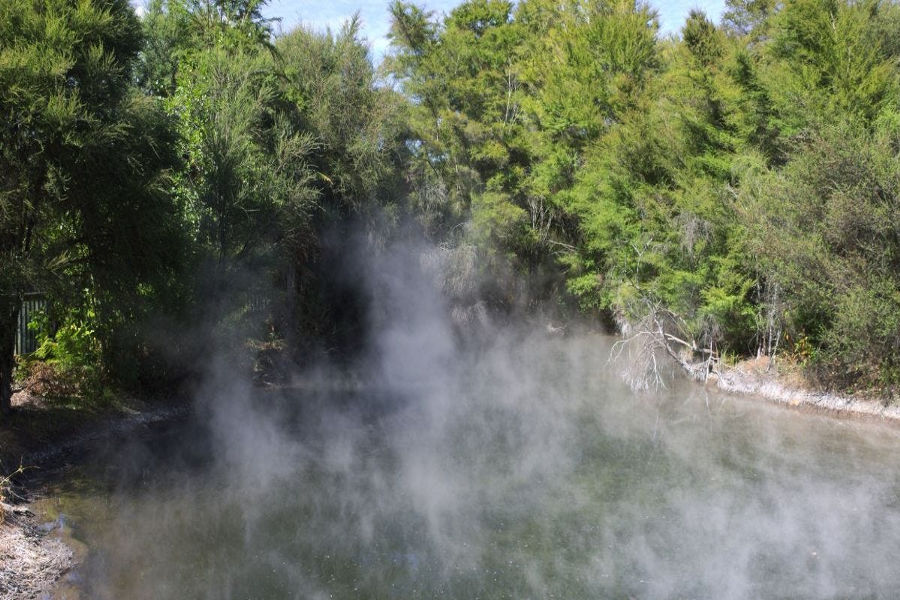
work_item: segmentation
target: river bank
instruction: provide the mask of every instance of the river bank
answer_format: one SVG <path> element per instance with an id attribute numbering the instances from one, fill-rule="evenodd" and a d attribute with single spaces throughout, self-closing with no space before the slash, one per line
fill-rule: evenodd
<path id="1" fill-rule="evenodd" d="M 181 417 L 189 411 L 189 404 L 180 398 L 151 402 L 126 397 L 115 405 L 91 409 L 55 405 L 23 390 L 13 396 L 14 411 L 0 428 L 0 464 L 4 475 L 21 465 L 26 471 L 11 482 L 8 498 L 0 506 L 0 600 L 44 598 L 67 572 L 77 565 L 79 559 L 65 540 L 65 523 L 61 519 L 48 523 L 31 509 L 32 503 L 43 499 L 46 483 L 82 454 L 90 445 L 112 437 L 129 435 L 144 427 Z"/>
<path id="2" fill-rule="evenodd" d="M 25 505 L 12 506 L 8 505 L 3 508 L 3 517 L 0 523 L 0 600 L 24 600 L 42 598 L 50 592 L 60 578 L 76 564 L 73 551 L 59 535 L 60 523 L 43 524 Z"/>
<path id="3" fill-rule="evenodd" d="M 705 383 L 725 392 L 758 399 L 796 410 L 825 414 L 838 418 L 856 419 L 900 425 L 900 405 L 871 397 L 857 396 L 818 390 L 810 383 L 789 368 L 786 373 L 770 367 L 768 358 L 742 361 L 732 366 L 719 366 L 708 375 Z"/>

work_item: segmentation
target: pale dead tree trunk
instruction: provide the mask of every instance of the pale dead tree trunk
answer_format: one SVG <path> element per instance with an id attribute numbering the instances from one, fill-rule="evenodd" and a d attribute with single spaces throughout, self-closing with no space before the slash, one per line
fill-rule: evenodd
<path id="1" fill-rule="evenodd" d="M 533 231 L 537 232 L 540 243 L 545 243 L 549 238 L 550 232 L 553 222 L 553 213 L 551 208 L 545 205 L 543 197 L 528 197 L 528 205 L 531 218 L 531 227 Z"/>
<path id="2" fill-rule="evenodd" d="M 772 367 L 777 351 L 782 331 L 779 316 L 781 312 L 779 301 L 779 287 L 777 283 L 773 285 L 772 299 L 768 311 L 767 336 L 768 340 L 767 349 L 769 360 L 768 368 Z"/>
<path id="3" fill-rule="evenodd" d="M 765 282 L 758 284 L 758 299 L 762 308 L 764 323 L 764 331 L 758 332 L 759 340 L 757 354 L 757 358 L 765 356 L 769 359 L 767 369 L 771 369 L 775 360 L 783 330 L 782 321 L 783 308 L 780 299 L 780 286 L 776 283 Z"/>
<path id="4" fill-rule="evenodd" d="M 518 115 L 519 109 L 518 103 L 513 100 L 513 93 L 518 90 L 518 80 L 509 67 L 507 71 L 506 104 L 504 115 L 504 124 L 507 124 L 516 120 Z"/>

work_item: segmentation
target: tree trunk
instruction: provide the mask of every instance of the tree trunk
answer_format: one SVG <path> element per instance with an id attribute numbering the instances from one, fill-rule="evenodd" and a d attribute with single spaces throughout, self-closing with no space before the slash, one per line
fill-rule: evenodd
<path id="1" fill-rule="evenodd" d="M 16 333 L 20 308 L 18 300 L 10 303 L 4 302 L 0 312 L 0 414 L 5 415 L 11 413 L 12 380 L 15 363 L 14 357 Z"/>

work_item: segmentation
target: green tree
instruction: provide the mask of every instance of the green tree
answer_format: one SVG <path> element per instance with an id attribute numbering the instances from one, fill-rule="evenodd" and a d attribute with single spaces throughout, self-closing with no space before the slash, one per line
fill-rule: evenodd
<path id="1" fill-rule="evenodd" d="M 394 3 L 394 54 L 389 64 L 412 102 L 410 123 L 415 143 L 413 147 L 414 197 L 434 235 L 454 235 L 458 243 L 475 243 L 482 255 L 481 263 L 495 269 L 495 275 L 511 270 L 528 279 L 531 289 L 551 293 L 560 281 L 556 260 L 577 240 L 567 198 L 587 150 L 635 103 L 656 60 L 655 17 L 649 9 L 632 2 L 584 2 L 560 3 L 532 0 L 514 7 L 508 2 L 475 1 L 463 3 L 440 24 L 414 5 Z M 495 297 L 510 296 L 501 289 L 493 291 Z"/>
<path id="2" fill-rule="evenodd" d="M 267 0 L 150 0 L 142 18 L 142 25 L 145 41 L 140 54 L 135 74 L 140 87 L 150 94 L 164 97 L 173 94 L 178 84 L 177 75 L 182 61 L 193 52 L 216 47 L 233 52 L 256 52 L 262 47 L 271 47 L 272 27 L 273 20 L 264 18 L 261 12 Z"/>
<path id="3" fill-rule="evenodd" d="M 268 293 L 279 334 L 288 335 L 293 322 L 320 334 L 330 328 L 321 288 L 329 283 L 316 264 L 320 236 L 329 228 L 368 212 L 394 194 L 396 165 L 402 145 L 396 120 L 397 94 L 376 86 L 375 74 L 355 18 L 336 32 L 316 33 L 300 28 L 272 41 L 266 35 L 268 23 L 248 9 L 246 19 L 209 17 L 209 4 L 169 1 L 160 18 L 175 19 L 187 33 L 173 45 L 179 57 L 174 67 L 174 85 L 164 102 L 177 125 L 179 154 L 185 158 L 184 168 L 176 174 L 174 190 L 188 217 L 188 227 L 199 253 L 198 297 L 214 298 L 218 306 L 217 319 L 230 322 L 243 311 L 248 294 Z"/>
<path id="4" fill-rule="evenodd" d="M 726 10 L 723 16 L 723 21 L 728 29 L 737 36 L 746 37 L 752 42 L 764 41 L 767 35 L 770 15 L 774 14 L 778 5 L 777 0 L 725 0 Z"/>
<path id="5" fill-rule="evenodd" d="M 144 255 L 143 265 L 151 269 L 156 246 L 144 247 L 143 223 L 151 224 L 168 205 L 152 190 L 169 155 L 160 133 L 166 129 L 157 110 L 129 94 L 132 68 L 141 44 L 140 25 L 127 0 L 100 0 L 76 3 L 60 0 L 37 2 L 14 0 L 0 4 L 0 107 L 6 124 L 0 133 L 0 173 L 0 322 L 0 411 L 9 411 L 14 338 L 21 294 L 35 287 L 64 286 L 67 271 L 96 274 L 95 282 L 113 289 L 130 280 L 120 277 L 147 272 L 128 259 Z"/>
<path id="6" fill-rule="evenodd" d="M 850 119 L 871 122 L 896 95 L 897 78 L 895 57 L 890 56 L 883 37 L 878 34 L 879 15 L 886 10 L 879 1 L 849 2 L 838 0 L 798 0 L 788 3 L 773 16 L 771 24 L 771 43 L 766 46 L 772 60 L 770 89 L 785 122 L 785 129 L 793 133 L 818 120 L 820 124 L 835 123 Z"/>
<path id="7" fill-rule="evenodd" d="M 900 364 L 896 361 L 900 347 L 900 295 L 900 247 L 896 224 L 900 209 L 900 172 L 896 167 L 897 131 L 894 127 L 868 132 L 858 126 L 843 124 L 830 127 L 799 143 L 785 169 L 775 172 L 759 171 L 757 185 L 747 186 L 742 195 L 750 236 L 750 249 L 761 259 L 772 281 L 782 289 L 782 315 L 789 334 L 795 339 L 805 339 L 814 352 L 812 364 L 827 383 L 889 388 L 900 383 Z"/>

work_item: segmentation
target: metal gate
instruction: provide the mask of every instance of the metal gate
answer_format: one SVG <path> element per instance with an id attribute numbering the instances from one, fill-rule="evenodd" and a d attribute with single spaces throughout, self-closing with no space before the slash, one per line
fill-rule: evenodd
<path id="1" fill-rule="evenodd" d="M 46 309 L 46 300 L 42 293 L 30 293 L 24 295 L 19 314 L 18 326 L 16 331 L 15 350 L 15 354 L 28 354 L 34 352 L 37 348 L 36 332 L 27 327 L 36 313 Z"/>

